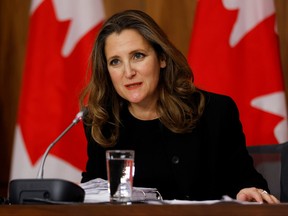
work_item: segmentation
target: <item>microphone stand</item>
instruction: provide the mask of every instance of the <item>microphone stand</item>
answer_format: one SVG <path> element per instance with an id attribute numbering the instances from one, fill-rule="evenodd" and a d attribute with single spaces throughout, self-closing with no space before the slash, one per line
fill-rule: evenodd
<path id="1" fill-rule="evenodd" d="M 37 178 L 39 179 L 43 179 L 44 171 L 44 165 L 47 157 L 50 151 L 59 140 L 75 125 L 81 120 L 82 120 L 83 116 L 87 114 L 87 109 L 83 109 L 85 110 L 80 111 L 76 116 L 70 125 L 54 140 L 48 147 L 43 155 L 40 166 L 38 171 Z"/>
<path id="2" fill-rule="evenodd" d="M 43 179 L 45 161 L 50 151 L 61 138 L 75 125 L 87 114 L 88 110 L 89 109 L 85 108 L 78 113 L 70 125 L 50 144 L 43 155 L 36 179 L 14 179 L 9 182 L 9 201 L 11 204 L 36 203 L 59 203 L 84 202 L 85 192 L 79 185 L 62 179 Z"/>

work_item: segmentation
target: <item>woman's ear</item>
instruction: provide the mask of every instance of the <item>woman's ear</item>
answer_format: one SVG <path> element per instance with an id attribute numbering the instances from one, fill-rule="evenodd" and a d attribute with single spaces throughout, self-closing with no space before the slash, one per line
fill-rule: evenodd
<path id="1" fill-rule="evenodd" d="M 165 57 L 163 56 L 161 56 L 160 59 L 160 68 L 165 68 L 167 66 Z"/>
<path id="2" fill-rule="evenodd" d="M 165 68 L 166 66 L 166 60 L 161 60 L 160 63 L 160 68 Z"/>

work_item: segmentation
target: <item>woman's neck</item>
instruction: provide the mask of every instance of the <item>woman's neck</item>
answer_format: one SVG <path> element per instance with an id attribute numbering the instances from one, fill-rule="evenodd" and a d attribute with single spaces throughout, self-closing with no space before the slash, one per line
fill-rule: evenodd
<path id="1" fill-rule="evenodd" d="M 151 120 L 159 118 L 159 113 L 158 115 L 156 108 L 156 104 L 155 106 L 143 107 L 135 105 L 129 105 L 128 108 L 130 113 L 136 118 L 142 120 Z"/>

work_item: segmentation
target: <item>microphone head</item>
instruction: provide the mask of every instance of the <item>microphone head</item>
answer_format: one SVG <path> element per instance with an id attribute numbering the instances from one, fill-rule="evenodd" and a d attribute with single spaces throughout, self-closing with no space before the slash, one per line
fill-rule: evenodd
<path id="1" fill-rule="evenodd" d="M 76 114 L 76 116 L 73 121 L 74 124 L 78 123 L 79 121 L 83 119 L 83 117 L 88 113 L 88 109 L 89 108 L 85 107 L 83 109 Z"/>

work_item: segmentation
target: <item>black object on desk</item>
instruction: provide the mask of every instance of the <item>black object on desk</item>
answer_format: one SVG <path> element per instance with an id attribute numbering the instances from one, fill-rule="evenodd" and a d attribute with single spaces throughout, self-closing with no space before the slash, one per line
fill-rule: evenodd
<path id="1" fill-rule="evenodd" d="M 85 192 L 79 185 L 65 180 L 59 179 L 16 179 L 9 182 L 9 195 L 8 199 L 11 204 L 39 203 L 41 200 L 44 204 L 46 200 L 48 204 L 49 201 L 56 202 L 84 202 Z"/>

